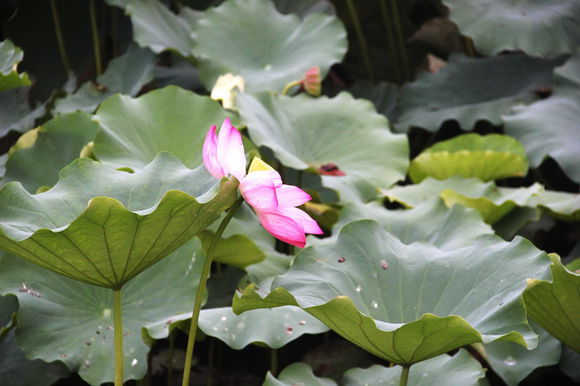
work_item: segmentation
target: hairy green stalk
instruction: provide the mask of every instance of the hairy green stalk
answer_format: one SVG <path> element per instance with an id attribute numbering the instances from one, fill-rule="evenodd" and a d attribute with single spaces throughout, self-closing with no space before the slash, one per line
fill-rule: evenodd
<path id="1" fill-rule="evenodd" d="M 123 370 L 124 372 L 123 353 L 123 336 L 122 313 L 122 305 L 121 288 L 114 289 L 114 338 L 115 360 L 115 371 L 114 386 L 122 386 L 124 377 Z"/>
<path id="2" fill-rule="evenodd" d="M 56 5 L 55 0 L 50 0 L 51 10 L 53 21 L 55 28 L 56 36 L 60 55 L 62 63 L 67 75 L 71 72 L 71 68 L 66 51 L 64 40 L 62 32 L 62 29 L 58 12 Z"/>

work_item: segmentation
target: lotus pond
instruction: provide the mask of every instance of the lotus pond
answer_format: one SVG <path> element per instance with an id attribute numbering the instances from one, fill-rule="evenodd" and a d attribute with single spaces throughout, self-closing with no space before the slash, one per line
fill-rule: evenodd
<path id="1" fill-rule="evenodd" d="M 495 0 L 81 0 L 9 1 L 0 4 L 0 385 L 286 385 L 571 385 L 580 383 L 580 2 L 567 0 L 506 2 Z"/>

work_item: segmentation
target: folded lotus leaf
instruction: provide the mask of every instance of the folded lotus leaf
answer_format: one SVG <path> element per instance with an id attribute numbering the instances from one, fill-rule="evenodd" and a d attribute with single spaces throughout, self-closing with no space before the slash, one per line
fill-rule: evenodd
<path id="1" fill-rule="evenodd" d="M 220 184 L 201 167 L 189 170 L 178 160 L 163 152 L 143 170 L 133 174 L 110 169 L 90 159 L 78 159 L 61 171 L 59 181 L 51 190 L 31 196 L 17 181 L 0 187 L 0 249 L 72 278 L 108 288 L 119 288 L 128 280 L 166 256 L 212 223 L 236 198 L 237 182 L 224 180 Z"/>
<path id="2" fill-rule="evenodd" d="M 526 286 L 526 278 L 548 276 L 550 261 L 545 253 L 537 249 L 527 240 L 520 238 L 508 243 L 496 236 L 483 236 L 469 246 L 451 251 L 444 251 L 425 243 L 404 244 L 373 221 L 363 220 L 346 225 L 342 230 L 336 243 L 308 248 L 301 251 L 288 272 L 274 279 L 269 290 L 252 284 L 234 297 L 233 309 L 237 314 L 250 309 L 293 305 L 298 306 L 316 317 L 340 335 L 378 357 L 403 365 L 408 365 L 422 361 L 471 343 L 502 340 L 516 342 L 531 349 L 537 344 L 537 337 L 526 322 L 526 315 L 521 296 Z"/>

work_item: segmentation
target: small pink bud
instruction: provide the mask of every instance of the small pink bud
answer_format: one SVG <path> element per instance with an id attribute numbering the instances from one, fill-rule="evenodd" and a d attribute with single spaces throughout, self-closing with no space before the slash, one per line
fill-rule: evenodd
<path id="1" fill-rule="evenodd" d="M 304 77 L 302 81 L 304 89 L 307 93 L 313 96 L 320 96 L 321 92 L 321 78 L 320 69 L 317 65 L 309 68 L 306 72 Z"/>

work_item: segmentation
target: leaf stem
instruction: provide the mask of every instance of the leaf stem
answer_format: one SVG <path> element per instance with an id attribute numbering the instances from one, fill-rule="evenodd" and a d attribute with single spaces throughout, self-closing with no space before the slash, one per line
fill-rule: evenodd
<path id="1" fill-rule="evenodd" d="M 285 85 L 284 89 L 282 90 L 281 95 L 287 95 L 291 88 L 297 86 L 302 85 L 302 80 L 294 80 L 296 81 L 292 81 Z"/>
<path id="2" fill-rule="evenodd" d="M 366 40 L 364 35 L 362 29 L 358 15 L 355 8 L 353 0 L 347 0 L 347 4 L 352 21 L 354 25 L 355 31 L 357 38 L 361 51 L 369 79 L 374 83 L 374 74 L 372 68 Z"/>
<path id="3" fill-rule="evenodd" d="M 396 63 L 395 68 L 397 79 L 399 83 L 403 83 L 405 79 L 402 79 L 400 58 L 397 54 L 397 50 L 395 38 L 393 32 L 391 28 L 392 24 L 391 17 L 388 10 L 386 2 L 388 0 L 380 0 L 380 3 L 379 3 L 385 29 L 387 35 L 388 45 L 388 50 L 391 57 Z"/>
<path id="4" fill-rule="evenodd" d="M 94 51 L 96 72 L 97 76 L 100 76 L 102 73 L 102 69 L 100 51 L 99 34 L 98 36 L 96 13 L 95 8 L 95 4 L 94 0 L 89 0 L 89 6 L 91 23 L 91 27 Z"/>
<path id="5" fill-rule="evenodd" d="M 402 367 L 402 371 L 401 373 L 399 386 L 407 386 L 409 375 L 410 365 L 403 365 Z"/>
<path id="6" fill-rule="evenodd" d="M 62 32 L 62 29 L 58 12 L 56 5 L 55 0 L 50 0 L 51 10 L 53 20 L 55 27 L 56 36 L 62 63 L 67 75 L 71 72 L 71 69 L 66 51 L 65 45 Z"/>
<path id="7" fill-rule="evenodd" d="M 402 63 L 404 78 L 405 82 L 406 81 L 411 79 L 411 70 L 409 65 L 407 52 L 404 39 L 404 35 L 398 7 L 397 0 L 389 0 L 391 5 L 391 16 L 392 14 L 395 29 L 395 33 L 399 44 L 400 56 Z"/>
<path id="8" fill-rule="evenodd" d="M 182 386 L 188 386 L 191 372 L 191 365 L 197 330 L 198 320 L 203 296 L 217 245 L 225 229 L 231 220 L 234 214 L 242 203 L 244 198 L 240 197 L 230 209 L 217 230 L 208 249 L 202 270 L 200 282 L 196 292 L 189 331 L 189 335 L 184 366 L 184 370 L 182 382 Z"/>
<path id="9" fill-rule="evenodd" d="M 123 372 L 124 368 L 123 357 L 123 335 L 122 312 L 122 305 L 121 288 L 114 289 L 114 337 L 115 359 L 115 371 L 114 386 L 122 386 L 124 377 Z"/>
<path id="10" fill-rule="evenodd" d="M 270 372 L 271 372 L 273 376 L 277 376 L 278 368 L 278 350 L 273 348 L 271 349 L 270 350 Z"/>

